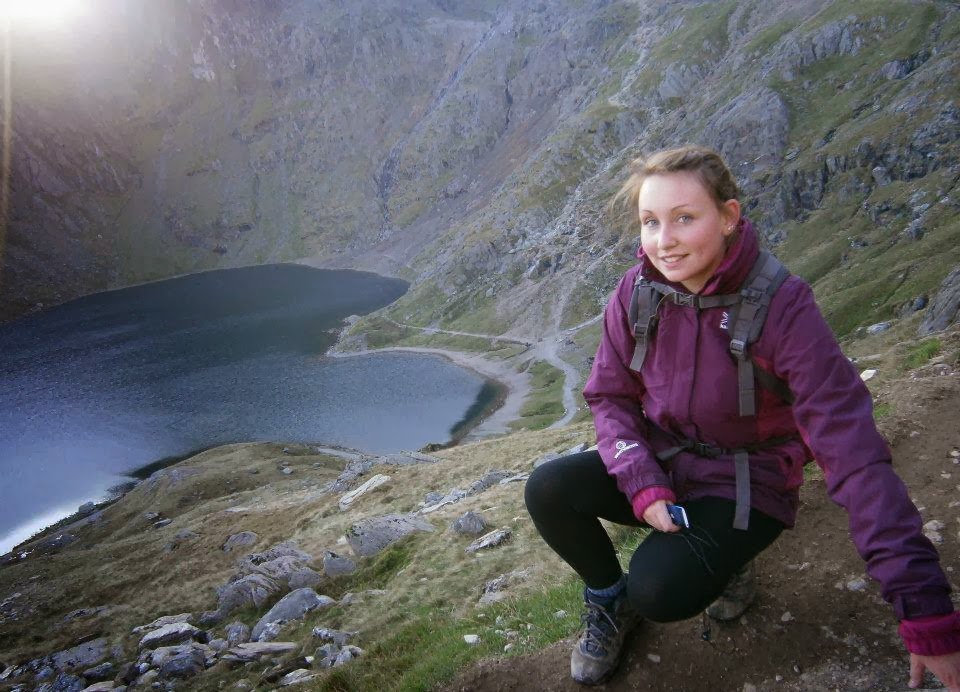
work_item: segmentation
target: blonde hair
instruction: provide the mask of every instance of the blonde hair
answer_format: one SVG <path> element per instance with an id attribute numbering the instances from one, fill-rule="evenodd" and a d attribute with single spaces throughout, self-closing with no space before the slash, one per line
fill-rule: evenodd
<path id="1" fill-rule="evenodd" d="M 686 145 L 680 147 L 659 151 L 647 157 L 638 158 L 631 162 L 630 167 L 631 175 L 612 199 L 611 209 L 624 204 L 633 214 L 637 214 L 639 194 L 644 180 L 653 175 L 680 172 L 689 172 L 695 174 L 718 206 L 731 199 L 738 199 L 739 191 L 736 183 L 730 171 L 718 153 L 710 148 L 693 145 Z"/>

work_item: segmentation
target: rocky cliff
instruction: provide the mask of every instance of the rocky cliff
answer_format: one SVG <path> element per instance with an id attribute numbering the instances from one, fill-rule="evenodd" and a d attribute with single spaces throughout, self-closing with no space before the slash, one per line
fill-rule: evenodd
<path id="1" fill-rule="evenodd" d="M 415 287 L 390 313 L 399 322 L 535 338 L 594 316 L 632 252 L 637 231 L 603 209 L 631 157 L 668 145 L 694 140 L 718 148 L 732 163 L 744 189 L 748 213 L 792 269 L 810 280 L 838 333 L 902 315 L 934 295 L 958 261 L 957 182 L 960 121 L 955 84 L 960 16 L 954 2 L 920 2 L 676 2 L 491 0 L 483 3 L 431 0 L 366 3 L 218 0 L 119 7 L 104 0 L 92 4 L 69 33 L 12 36 L 12 210 L 3 260 L 3 314 L 9 317 L 92 290 L 213 267 L 301 259 L 320 266 L 356 267 L 405 276 Z M 366 320 L 356 330 L 376 329 Z"/>

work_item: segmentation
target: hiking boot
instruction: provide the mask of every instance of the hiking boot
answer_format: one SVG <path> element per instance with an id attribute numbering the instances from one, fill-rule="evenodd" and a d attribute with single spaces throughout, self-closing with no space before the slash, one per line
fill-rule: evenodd
<path id="1" fill-rule="evenodd" d="M 754 577 L 753 563 L 751 560 L 733 575 L 722 594 L 706 608 L 706 614 L 715 620 L 724 622 L 734 620 L 740 617 L 752 603 L 755 598 L 756 592 Z"/>
<path id="2" fill-rule="evenodd" d="M 612 606 L 606 608 L 587 599 L 585 594 L 585 612 L 581 615 L 582 628 L 571 655 L 571 676 L 576 682 L 587 685 L 599 685 L 613 675 L 619 663 L 625 637 L 642 619 L 636 611 L 631 607 L 624 590 L 613 602 Z"/>

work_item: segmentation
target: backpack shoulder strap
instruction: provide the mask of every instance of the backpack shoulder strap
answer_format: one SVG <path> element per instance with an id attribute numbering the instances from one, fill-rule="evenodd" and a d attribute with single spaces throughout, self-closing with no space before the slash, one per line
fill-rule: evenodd
<path id="1" fill-rule="evenodd" d="M 748 352 L 749 345 L 755 342 L 761 333 L 773 296 L 789 275 L 789 271 L 776 257 L 767 251 L 761 251 L 740 291 L 741 301 L 732 320 L 730 351 L 738 362 L 739 408 L 741 416 L 751 416 L 756 414 L 755 378 L 763 369 L 755 368 Z M 786 384 L 764 371 L 759 377 L 762 385 L 775 391 L 789 401 L 793 401 Z"/>
<path id="2" fill-rule="evenodd" d="M 657 311 L 662 295 L 654 283 L 647 280 L 638 272 L 634 286 L 628 313 L 628 319 L 636 342 L 633 356 L 629 366 L 631 370 L 640 371 L 645 358 L 648 342 L 655 332 L 658 320 Z"/>

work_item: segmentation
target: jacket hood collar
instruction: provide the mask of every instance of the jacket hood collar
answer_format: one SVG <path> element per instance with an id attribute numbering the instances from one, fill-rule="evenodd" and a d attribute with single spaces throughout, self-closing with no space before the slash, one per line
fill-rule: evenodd
<path id="1" fill-rule="evenodd" d="M 746 279 L 759 253 L 759 240 L 752 224 L 746 217 L 741 217 L 734 240 L 714 274 L 706 283 L 699 295 L 710 295 L 737 292 Z M 641 244 L 636 255 L 641 264 L 641 273 L 645 278 L 663 283 L 683 292 L 688 292 L 681 284 L 670 282 L 655 268 L 649 258 L 644 252 Z"/>

